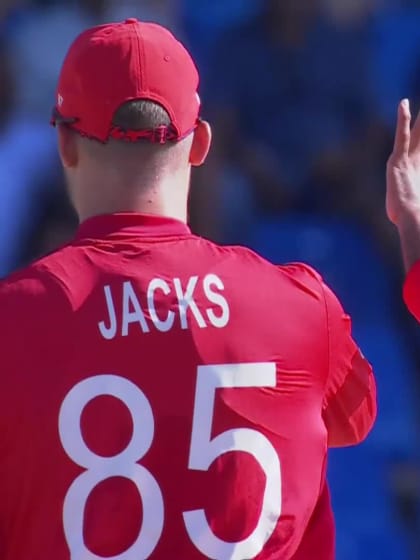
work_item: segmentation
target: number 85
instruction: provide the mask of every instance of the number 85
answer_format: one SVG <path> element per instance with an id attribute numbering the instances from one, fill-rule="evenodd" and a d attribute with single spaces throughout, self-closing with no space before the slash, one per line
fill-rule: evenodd
<path id="1" fill-rule="evenodd" d="M 142 391 L 128 379 L 115 375 L 98 375 L 82 381 L 72 388 L 63 401 L 59 416 L 59 432 L 63 447 L 70 459 L 86 470 L 72 482 L 66 495 L 63 510 L 63 525 L 72 560 L 105 560 L 86 548 L 83 535 L 84 512 L 88 496 L 100 482 L 115 476 L 127 478 L 135 484 L 141 497 L 143 506 L 143 523 L 136 540 L 131 547 L 107 560 L 144 560 L 150 557 L 160 540 L 164 526 L 164 500 L 158 483 L 151 473 L 138 463 L 150 449 L 154 438 L 154 417 L 150 402 Z M 253 558 L 261 552 L 274 530 L 281 514 L 281 474 L 279 458 L 270 441 L 258 431 L 246 428 L 230 429 L 211 439 L 216 389 L 221 388 L 276 387 L 276 368 L 274 363 L 253 363 L 246 364 L 210 365 L 198 367 L 192 431 L 188 468 L 192 470 L 207 471 L 215 459 L 228 452 L 246 452 L 253 456 L 261 466 L 266 478 L 261 514 L 255 529 L 248 537 L 238 542 L 227 542 L 217 537 L 210 528 L 203 509 L 184 512 L 183 517 L 186 530 L 193 544 L 205 557 L 217 560 L 245 560 Z M 80 420 L 84 409 L 91 400 L 102 395 L 113 396 L 123 402 L 132 415 L 133 431 L 131 441 L 123 451 L 112 457 L 103 457 L 94 453 L 87 447 L 81 431 Z"/>

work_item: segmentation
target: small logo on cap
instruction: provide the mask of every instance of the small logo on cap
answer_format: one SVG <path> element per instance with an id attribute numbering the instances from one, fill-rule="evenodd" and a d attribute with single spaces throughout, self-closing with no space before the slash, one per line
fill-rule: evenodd
<path id="1" fill-rule="evenodd" d="M 58 106 L 60 107 L 62 106 L 64 102 L 64 98 L 59 94 L 58 95 Z"/>

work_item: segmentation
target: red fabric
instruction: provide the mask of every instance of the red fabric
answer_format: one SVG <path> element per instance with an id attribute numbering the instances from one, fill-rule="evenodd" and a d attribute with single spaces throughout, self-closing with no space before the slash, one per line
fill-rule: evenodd
<path id="1" fill-rule="evenodd" d="M 326 483 L 322 490 L 317 504 L 305 532 L 297 553 L 293 556 L 293 560 L 335 560 L 335 528 L 331 505 L 330 494 Z"/>
<path id="2" fill-rule="evenodd" d="M 204 560 L 211 546 L 215 557 L 254 558 L 261 560 L 333 560 L 334 526 L 325 475 L 329 430 L 337 443 L 355 443 L 365 436 L 374 419 L 374 381 L 360 384 L 358 396 L 344 388 L 354 365 L 347 350 L 354 347 L 347 322 L 337 321 L 332 335 L 330 296 L 316 273 L 302 265 L 275 267 L 245 248 L 218 246 L 192 235 L 187 226 L 175 220 L 132 214 L 95 217 L 81 226 L 75 241 L 0 284 L 2 359 L 2 389 L 0 393 L 0 557 L 4 560 L 86 560 L 86 549 L 102 557 L 120 557 L 135 545 L 140 531 L 140 547 L 131 558 Z M 196 520 L 189 536 L 182 515 L 195 510 L 204 510 L 210 538 Z M 231 547 L 229 557 L 225 548 L 252 535 L 261 519 L 263 524 L 247 555 Z M 325 410 L 341 391 L 342 415 L 324 420 Z M 351 437 L 340 436 L 345 415 L 351 416 Z M 223 387 L 211 389 L 216 378 Z"/>
<path id="3" fill-rule="evenodd" d="M 405 302 L 408 308 L 415 318 L 420 322 L 420 261 L 419 261 L 413 265 L 406 278 L 404 286 L 403 294 Z"/>
<path id="4" fill-rule="evenodd" d="M 133 18 L 124 22 L 102 25 L 85 31 L 74 41 L 64 61 L 58 84 L 56 110 L 63 119 L 74 120 L 70 126 L 84 135 L 105 142 L 110 136 L 112 130 L 112 119 L 116 110 L 125 102 L 138 99 L 147 99 L 158 103 L 164 107 L 171 117 L 171 128 L 168 132 L 168 140 L 180 139 L 195 128 L 199 112 L 200 102 L 197 93 L 199 78 L 194 62 L 186 50 L 169 31 L 156 24 L 139 22 Z M 156 134 L 157 141 L 163 141 L 159 130 Z"/>
<path id="5" fill-rule="evenodd" d="M 351 320 L 345 313 L 340 303 L 328 287 L 324 286 L 323 290 L 325 299 L 329 334 L 329 375 L 324 400 L 324 406 L 323 417 L 328 429 L 328 443 L 330 447 L 340 447 L 352 445 L 359 443 L 365 438 L 376 416 L 376 387 L 371 366 L 361 353 L 351 336 Z"/>

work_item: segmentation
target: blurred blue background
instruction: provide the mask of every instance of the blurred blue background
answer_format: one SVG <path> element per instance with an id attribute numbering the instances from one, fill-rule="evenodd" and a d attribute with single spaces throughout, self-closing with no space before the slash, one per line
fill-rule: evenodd
<path id="1" fill-rule="evenodd" d="M 420 560 L 418 407 L 420 378 L 420 340 L 418 328 L 400 302 L 403 277 L 396 234 L 384 216 L 384 163 L 391 149 L 396 107 L 399 99 L 408 95 L 417 109 L 420 104 L 420 0 L 0 0 L 0 277 L 69 239 L 77 224 L 65 197 L 53 130 L 48 125 L 58 71 L 68 46 L 76 34 L 89 25 L 133 16 L 163 23 L 179 34 L 195 55 L 202 74 L 203 115 L 214 124 L 215 144 L 208 166 L 195 173 L 191 206 L 191 219 L 194 230 L 217 241 L 248 244 L 277 263 L 301 260 L 314 265 L 338 294 L 353 317 L 355 337 L 376 369 L 379 389 L 379 416 L 375 432 L 361 448 L 332 452 L 329 474 L 337 520 L 338 560 Z"/>

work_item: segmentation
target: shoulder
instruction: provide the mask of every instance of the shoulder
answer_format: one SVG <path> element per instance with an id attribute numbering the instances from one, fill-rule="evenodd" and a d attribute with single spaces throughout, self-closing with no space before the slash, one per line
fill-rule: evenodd
<path id="1" fill-rule="evenodd" d="M 62 354 L 64 346 L 71 337 L 66 335 L 73 327 L 73 319 L 72 308 L 65 290 L 57 276 L 50 272 L 42 259 L 0 281 L 0 338 L 2 342 L 2 364 L 9 372 L 8 378 L 11 383 L 17 383 L 18 375 L 30 368 L 35 371 L 49 356 L 57 358 Z"/>
<path id="2" fill-rule="evenodd" d="M 219 267 L 229 270 L 232 274 L 241 276 L 244 282 L 251 279 L 257 279 L 260 284 L 272 283 L 289 287 L 303 291 L 316 297 L 316 299 L 322 299 L 325 285 L 321 275 L 312 267 L 304 263 L 297 262 L 280 265 L 272 263 L 254 251 L 244 246 L 230 246 L 219 245 L 206 240 L 200 240 L 208 245 L 208 254 L 214 253 Z"/>
<path id="3" fill-rule="evenodd" d="M 66 285 L 60 272 L 66 269 L 66 258 L 68 250 L 66 246 L 40 259 L 0 281 L 0 316 L 9 313 L 25 313 L 37 311 L 42 308 L 45 313 L 48 308 L 55 311 L 61 310 L 68 305 L 68 295 Z"/>
<path id="4" fill-rule="evenodd" d="M 282 264 L 276 264 L 266 259 L 255 251 L 243 246 L 229 246 L 215 245 L 222 255 L 232 258 L 232 260 L 250 267 L 256 267 L 277 276 L 283 276 L 319 285 L 323 283 L 321 275 L 313 268 L 305 263 L 297 262 Z"/>
<path id="5" fill-rule="evenodd" d="M 304 263 L 296 262 L 276 267 L 280 273 L 286 276 L 295 283 L 303 287 L 311 289 L 323 294 L 325 284 L 320 273 L 310 266 Z"/>

